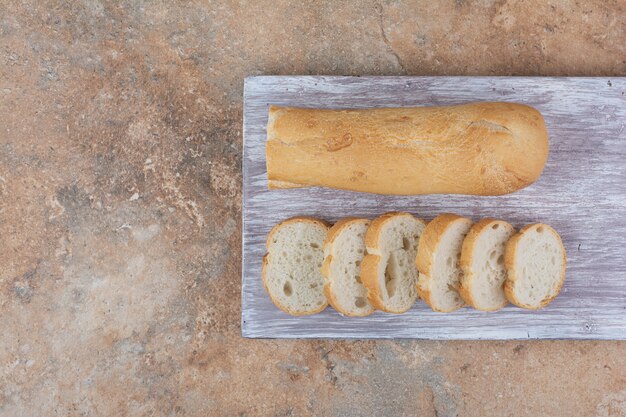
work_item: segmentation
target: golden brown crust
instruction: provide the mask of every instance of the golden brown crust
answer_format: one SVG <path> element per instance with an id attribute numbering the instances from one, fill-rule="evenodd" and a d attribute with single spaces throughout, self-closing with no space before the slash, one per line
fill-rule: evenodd
<path id="1" fill-rule="evenodd" d="M 329 304 L 338 312 L 343 315 L 349 316 L 352 314 L 346 314 L 345 310 L 338 308 L 339 304 L 333 294 L 330 288 L 330 283 L 329 281 L 325 279 L 325 283 L 323 289 L 324 294 L 328 300 L 328 304 Z"/>
<path id="2" fill-rule="evenodd" d="M 338 312 L 343 315 L 348 315 L 343 312 L 335 307 L 338 304 L 335 299 L 327 284 L 325 284 L 323 288 L 324 295 L 325 295 L 328 301 L 328 304 L 332 307 Z"/>
<path id="3" fill-rule="evenodd" d="M 267 253 L 263 256 L 261 276 L 264 288 L 273 303 L 281 310 L 291 315 L 298 316 L 310 315 L 318 313 L 324 310 L 329 304 L 325 303 L 317 309 L 303 312 L 302 311 L 292 310 L 281 304 L 279 300 L 273 296 L 268 287 L 266 282 L 267 268 L 269 264 L 269 253 Z M 274 234 L 276 233 L 279 228 L 291 222 L 309 222 L 323 227 L 328 230 L 330 228 L 330 224 L 323 220 L 307 216 L 296 216 L 283 221 L 273 227 L 268 234 L 266 241 L 266 247 L 268 251 Z"/>
<path id="4" fill-rule="evenodd" d="M 327 229 L 328 230 L 332 225 L 327 221 L 309 216 L 296 216 L 282 221 L 273 227 L 268 234 L 266 241 L 266 249 L 269 250 L 269 246 L 275 232 L 285 225 L 292 222 L 307 222 L 319 225 Z"/>
<path id="5" fill-rule="evenodd" d="M 366 234 L 365 239 L 365 244 L 369 251 L 370 250 L 379 251 L 378 242 L 384 226 L 386 222 L 398 216 L 409 216 L 414 217 L 410 213 L 402 212 L 388 212 L 376 218 L 371 222 Z"/>
<path id="6" fill-rule="evenodd" d="M 387 312 L 395 313 L 395 311 L 389 311 L 381 297 L 381 292 L 378 283 L 378 269 L 381 256 L 369 254 L 363 258 L 361 265 L 361 280 L 367 291 L 367 297 L 369 302 L 375 309 Z"/>
<path id="7" fill-rule="evenodd" d="M 431 293 L 430 289 L 426 286 L 419 285 L 424 281 L 424 279 L 420 279 L 424 274 L 420 273 L 418 278 L 417 289 L 418 294 L 419 298 L 423 300 L 433 311 L 436 311 L 431 300 Z M 430 278 L 428 277 L 427 281 L 429 282 Z"/>
<path id="8" fill-rule="evenodd" d="M 325 241 L 324 242 L 324 246 L 330 245 L 334 244 L 334 240 L 338 237 L 345 228 L 354 223 L 363 222 L 369 223 L 369 219 L 354 217 L 347 217 L 339 220 L 328 230 Z"/>
<path id="9" fill-rule="evenodd" d="M 268 180 L 268 188 L 271 189 L 284 189 L 297 188 L 306 187 L 306 185 L 293 183 L 292 182 L 284 181 L 272 180 Z"/>
<path id="10" fill-rule="evenodd" d="M 537 310 L 546 306 L 560 293 L 564 282 L 566 270 L 566 252 L 559 234 L 549 225 L 541 223 L 530 224 L 524 227 L 507 242 L 505 249 L 505 267 L 507 271 L 507 278 L 504 285 L 505 295 L 508 301 L 517 306 L 526 309 Z M 563 255 L 563 266 L 560 281 L 557 290 L 553 296 L 543 300 L 540 305 L 536 306 L 525 304 L 518 299 L 515 294 L 515 284 L 517 280 L 517 276 L 515 266 L 517 252 L 517 247 L 524 234 L 532 230 L 534 231 L 537 227 L 542 227 L 555 235 L 560 244 Z"/>
<path id="11" fill-rule="evenodd" d="M 505 267 L 507 271 L 507 278 L 504 286 L 505 296 L 509 302 L 519 307 L 535 310 L 541 308 L 539 307 L 527 306 L 517 299 L 514 293 L 514 285 L 517 280 L 517 277 L 514 269 L 517 246 L 524 233 L 530 229 L 534 225 L 532 224 L 524 227 L 508 241 L 505 247 Z"/>
<path id="12" fill-rule="evenodd" d="M 474 248 L 481 236 L 483 232 L 487 230 L 495 224 L 499 224 L 505 227 L 513 229 L 511 225 L 505 221 L 491 218 L 485 218 L 473 224 L 464 240 L 461 254 L 460 263 L 463 273 L 458 290 L 461 297 L 467 304 L 476 309 L 482 311 L 496 311 L 506 306 L 506 302 L 496 308 L 490 309 L 486 309 L 479 306 L 474 300 L 470 290 L 473 282 L 474 276 L 471 266 L 473 261 Z"/>
<path id="13" fill-rule="evenodd" d="M 327 233 L 326 239 L 324 243 L 324 248 L 325 252 L 328 252 L 323 261 L 321 270 L 324 277 L 324 293 L 330 305 L 338 312 L 346 316 L 358 317 L 367 316 L 373 313 L 373 310 L 364 314 L 354 314 L 342 308 L 340 304 L 335 297 L 331 288 L 332 284 L 330 280 L 330 267 L 333 258 L 330 252 L 335 240 L 345 228 L 355 223 L 369 223 L 368 219 L 353 217 L 348 217 L 339 220 L 331 227 Z"/>
<path id="14" fill-rule="evenodd" d="M 378 240 L 384 224 L 388 219 L 399 213 L 386 213 L 372 220 L 365 236 L 366 254 L 363 259 L 361 265 L 361 280 L 367 291 L 367 297 L 369 302 L 376 310 L 387 311 L 385 304 L 382 299 L 378 283 L 378 272 L 380 256 L 370 252 L 378 251 Z"/>
<path id="15" fill-rule="evenodd" d="M 330 264 L 332 261 L 332 255 L 327 255 L 329 256 L 325 256 L 323 261 L 320 270 L 324 278 L 325 286 L 327 282 L 328 282 L 330 274 Z"/>
<path id="16" fill-rule="evenodd" d="M 386 222 L 399 216 L 409 216 L 422 222 L 424 221 L 413 216 L 412 214 L 404 212 L 389 212 L 378 217 L 371 222 L 365 237 L 365 241 L 367 252 L 361 264 L 361 278 L 363 285 L 367 288 L 368 299 L 375 309 L 390 313 L 399 314 L 406 312 L 409 308 L 401 310 L 394 310 L 388 307 L 382 298 L 382 291 L 379 284 L 378 271 L 381 258 L 377 253 L 380 253 L 379 240 Z"/>
<path id="17" fill-rule="evenodd" d="M 432 268 L 434 261 L 434 255 L 444 234 L 453 223 L 460 220 L 469 221 L 467 218 L 451 213 L 445 213 L 438 216 L 429 223 L 424 230 L 421 235 L 415 262 L 420 274 L 417 287 L 418 294 L 423 301 L 435 311 L 440 312 L 451 312 L 457 310 L 444 310 L 437 307 L 431 300 L 431 292 L 429 288 L 431 282 Z"/>
<path id="18" fill-rule="evenodd" d="M 416 261 L 416 265 L 420 273 L 430 276 L 433 260 L 434 252 L 439 244 L 440 241 L 443 234 L 452 223 L 453 222 L 459 219 L 465 219 L 461 216 L 450 213 L 445 213 L 436 217 L 430 222 L 426 226 L 420 238 Z"/>
<path id="19" fill-rule="evenodd" d="M 474 275 L 471 266 L 473 258 L 473 250 L 482 232 L 486 230 L 490 227 L 491 223 L 498 220 L 489 218 L 485 218 L 474 224 L 470 229 L 463 243 L 461 254 L 460 263 L 463 273 L 459 283 L 458 292 L 464 302 L 476 309 L 486 311 L 478 307 L 471 293 L 470 288 L 474 278 Z"/>
<path id="20" fill-rule="evenodd" d="M 342 110 L 307 109 L 271 106 L 268 120 L 266 152 L 268 179 L 271 187 L 320 186 L 383 194 L 397 194 L 401 195 L 443 193 L 486 195 L 497 195 L 509 193 L 529 185 L 539 177 L 547 160 L 548 148 L 547 130 L 541 114 L 534 108 L 520 104 L 482 102 L 449 107 L 389 108 Z"/>

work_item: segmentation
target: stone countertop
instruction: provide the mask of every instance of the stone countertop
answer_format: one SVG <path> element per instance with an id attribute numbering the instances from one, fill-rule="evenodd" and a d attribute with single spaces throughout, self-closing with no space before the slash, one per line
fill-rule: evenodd
<path id="1" fill-rule="evenodd" d="M 626 342 L 519 341 L 493 342 L 245 340 L 240 337 L 242 89 L 244 76 L 264 74 L 487 75 L 626 75 L 626 3 L 618 1 L 554 1 L 539 5 L 516 1 L 378 2 L 292 2 L 288 1 L 152 2 L 77 2 L 1 2 L 0 7 L 0 332 L 0 415 L 259 416 L 447 416 L 626 415 Z"/>

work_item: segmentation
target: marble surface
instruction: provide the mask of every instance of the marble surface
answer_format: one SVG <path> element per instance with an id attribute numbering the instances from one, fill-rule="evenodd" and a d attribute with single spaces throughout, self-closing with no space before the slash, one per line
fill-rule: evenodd
<path id="1" fill-rule="evenodd" d="M 626 342 L 470 342 L 294 340 L 247 340 L 240 337 L 242 92 L 244 76 L 264 74 L 491 75 L 626 75 L 626 5 L 620 1 L 551 1 L 540 5 L 517 1 L 377 2 L 293 2 L 287 1 L 159 2 L 85 0 L 73 2 L 4 1 L 0 3 L 0 347 L 0 415 L 128 416 L 445 416 L 626 415 Z"/>

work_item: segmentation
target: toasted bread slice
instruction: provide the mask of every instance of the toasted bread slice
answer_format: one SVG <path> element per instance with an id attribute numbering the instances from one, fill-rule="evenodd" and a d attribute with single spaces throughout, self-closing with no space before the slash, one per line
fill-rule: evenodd
<path id="1" fill-rule="evenodd" d="M 361 281 L 361 263 L 365 253 L 365 235 L 370 223 L 369 219 L 353 218 L 339 220 L 329 231 L 324 244 L 324 261 L 322 267 L 322 273 L 325 279 L 324 292 L 330 305 L 343 315 L 350 316 L 366 316 L 372 314 L 375 310 L 367 298 L 367 291 Z"/>
<path id="2" fill-rule="evenodd" d="M 424 221 L 415 217 L 408 213 L 387 213 L 372 221 L 366 233 L 365 241 L 367 252 L 361 265 L 361 278 L 368 292 L 368 298 L 372 305 L 377 309 L 392 313 L 403 313 L 411 308 L 417 298 L 416 286 L 418 275 L 414 262 L 421 233 L 426 225 Z"/>
<path id="3" fill-rule="evenodd" d="M 472 224 L 471 220 L 454 214 L 442 214 L 434 219 L 427 225 L 421 238 L 419 248 L 415 262 L 420 273 L 417 288 L 419 295 L 434 311 L 445 312 L 452 312 L 465 305 L 458 292 L 459 282 L 462 272 L 459 264 L 463 241 Z"/>
<path id="4" fill-rule="evenodd" d="M 532 224 L 526 226 L 510 239 L 505 248 L 505 265 L 507 272 L 507 277 L 504 288 L 506 297 L 510 302 L 520 307 L 528 309 L 538 309 L 546 306 L 559 294 L 565 278 L 566 264 L 566 253 L 559 234 L 551 227 L 545 224 Z"/>
<path id="5" fill-rule="evenodd" d="M 515 234 L 515 229 L 506 221 L 491 219 L 483 219 L 472 226 L 463 243 L 460 261 L 461 268 L 463 273 L 460 280 L 459 293 L 465 302 L 476 309 L 484 311 L 495 311 L 500 309 L 508 303 L 504 293 L 504 282 L 506 278 L 506 270 L 504 264 L 504 252 L 506 243 Z"/>
<path id="6" fill-rule="evenodd" d="M 308 217 L 295 217 L 282 222 L 274 227 L 268 235 L 266 244 L 268 252 L 263 259 L 262 277 L 265 289 L 276 306 L 287 313 L 294 315 L 305 315 L 317 313 L 325 309 L 328 303 L 323 291 L 324 280 L 320 270 L 323 259 L 323 247 L 329 225 L 324 221 Z"/>

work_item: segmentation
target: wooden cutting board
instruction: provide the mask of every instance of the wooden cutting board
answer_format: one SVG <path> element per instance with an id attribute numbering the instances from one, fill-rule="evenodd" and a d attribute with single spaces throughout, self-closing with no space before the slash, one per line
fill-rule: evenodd
<path id="1" fill-rule="evenodd" d="M 246 337 L 285 338 L 407 338 L 442 339 L 626 339 L 626 78 L 472 77 L 350 77 L 262 76 L 245 79 L 244 95 L 242 334 Z M 407 211 L 427 220 L 447 211 L 474 218 L 493 217 L 505 219 L 518 228 L 531 222 L 544 222 L 553 226 L 562 236 L 568 258 L 566 278 L 562 292 L 548 307 L 538 311 L 528 311 L 510 305 L 499 312 L 485 313 L 466 308 L 447 314 L 433 312 L 419 300 L 407 314 L 395 315 L 378 312 L 366 318 L 342 317 L 330 307 L 320 314 L 303 317 L 292 317 L 277 309 L 266 294 L 261 281 L 261 263 L 265 250 L 265 238 L 270 229 L 281 220 L 298 215 L 316 216 L 331 221 L 347 216 L 374 217 L 386 211 Z M 549 132 L 550 152 L 548 162 L 540 179 L 530 187 L 507 196 L 483 197 L 451 195 L 406 196 L 384 196 L 319 188 L 268 191 L 265 161 L 265 137 L 269 104 L 319 108 L 354 108 L 450 105 L 473 101 L 508 101 L 524 103 L 538 108 L 544 115 Z"/>

